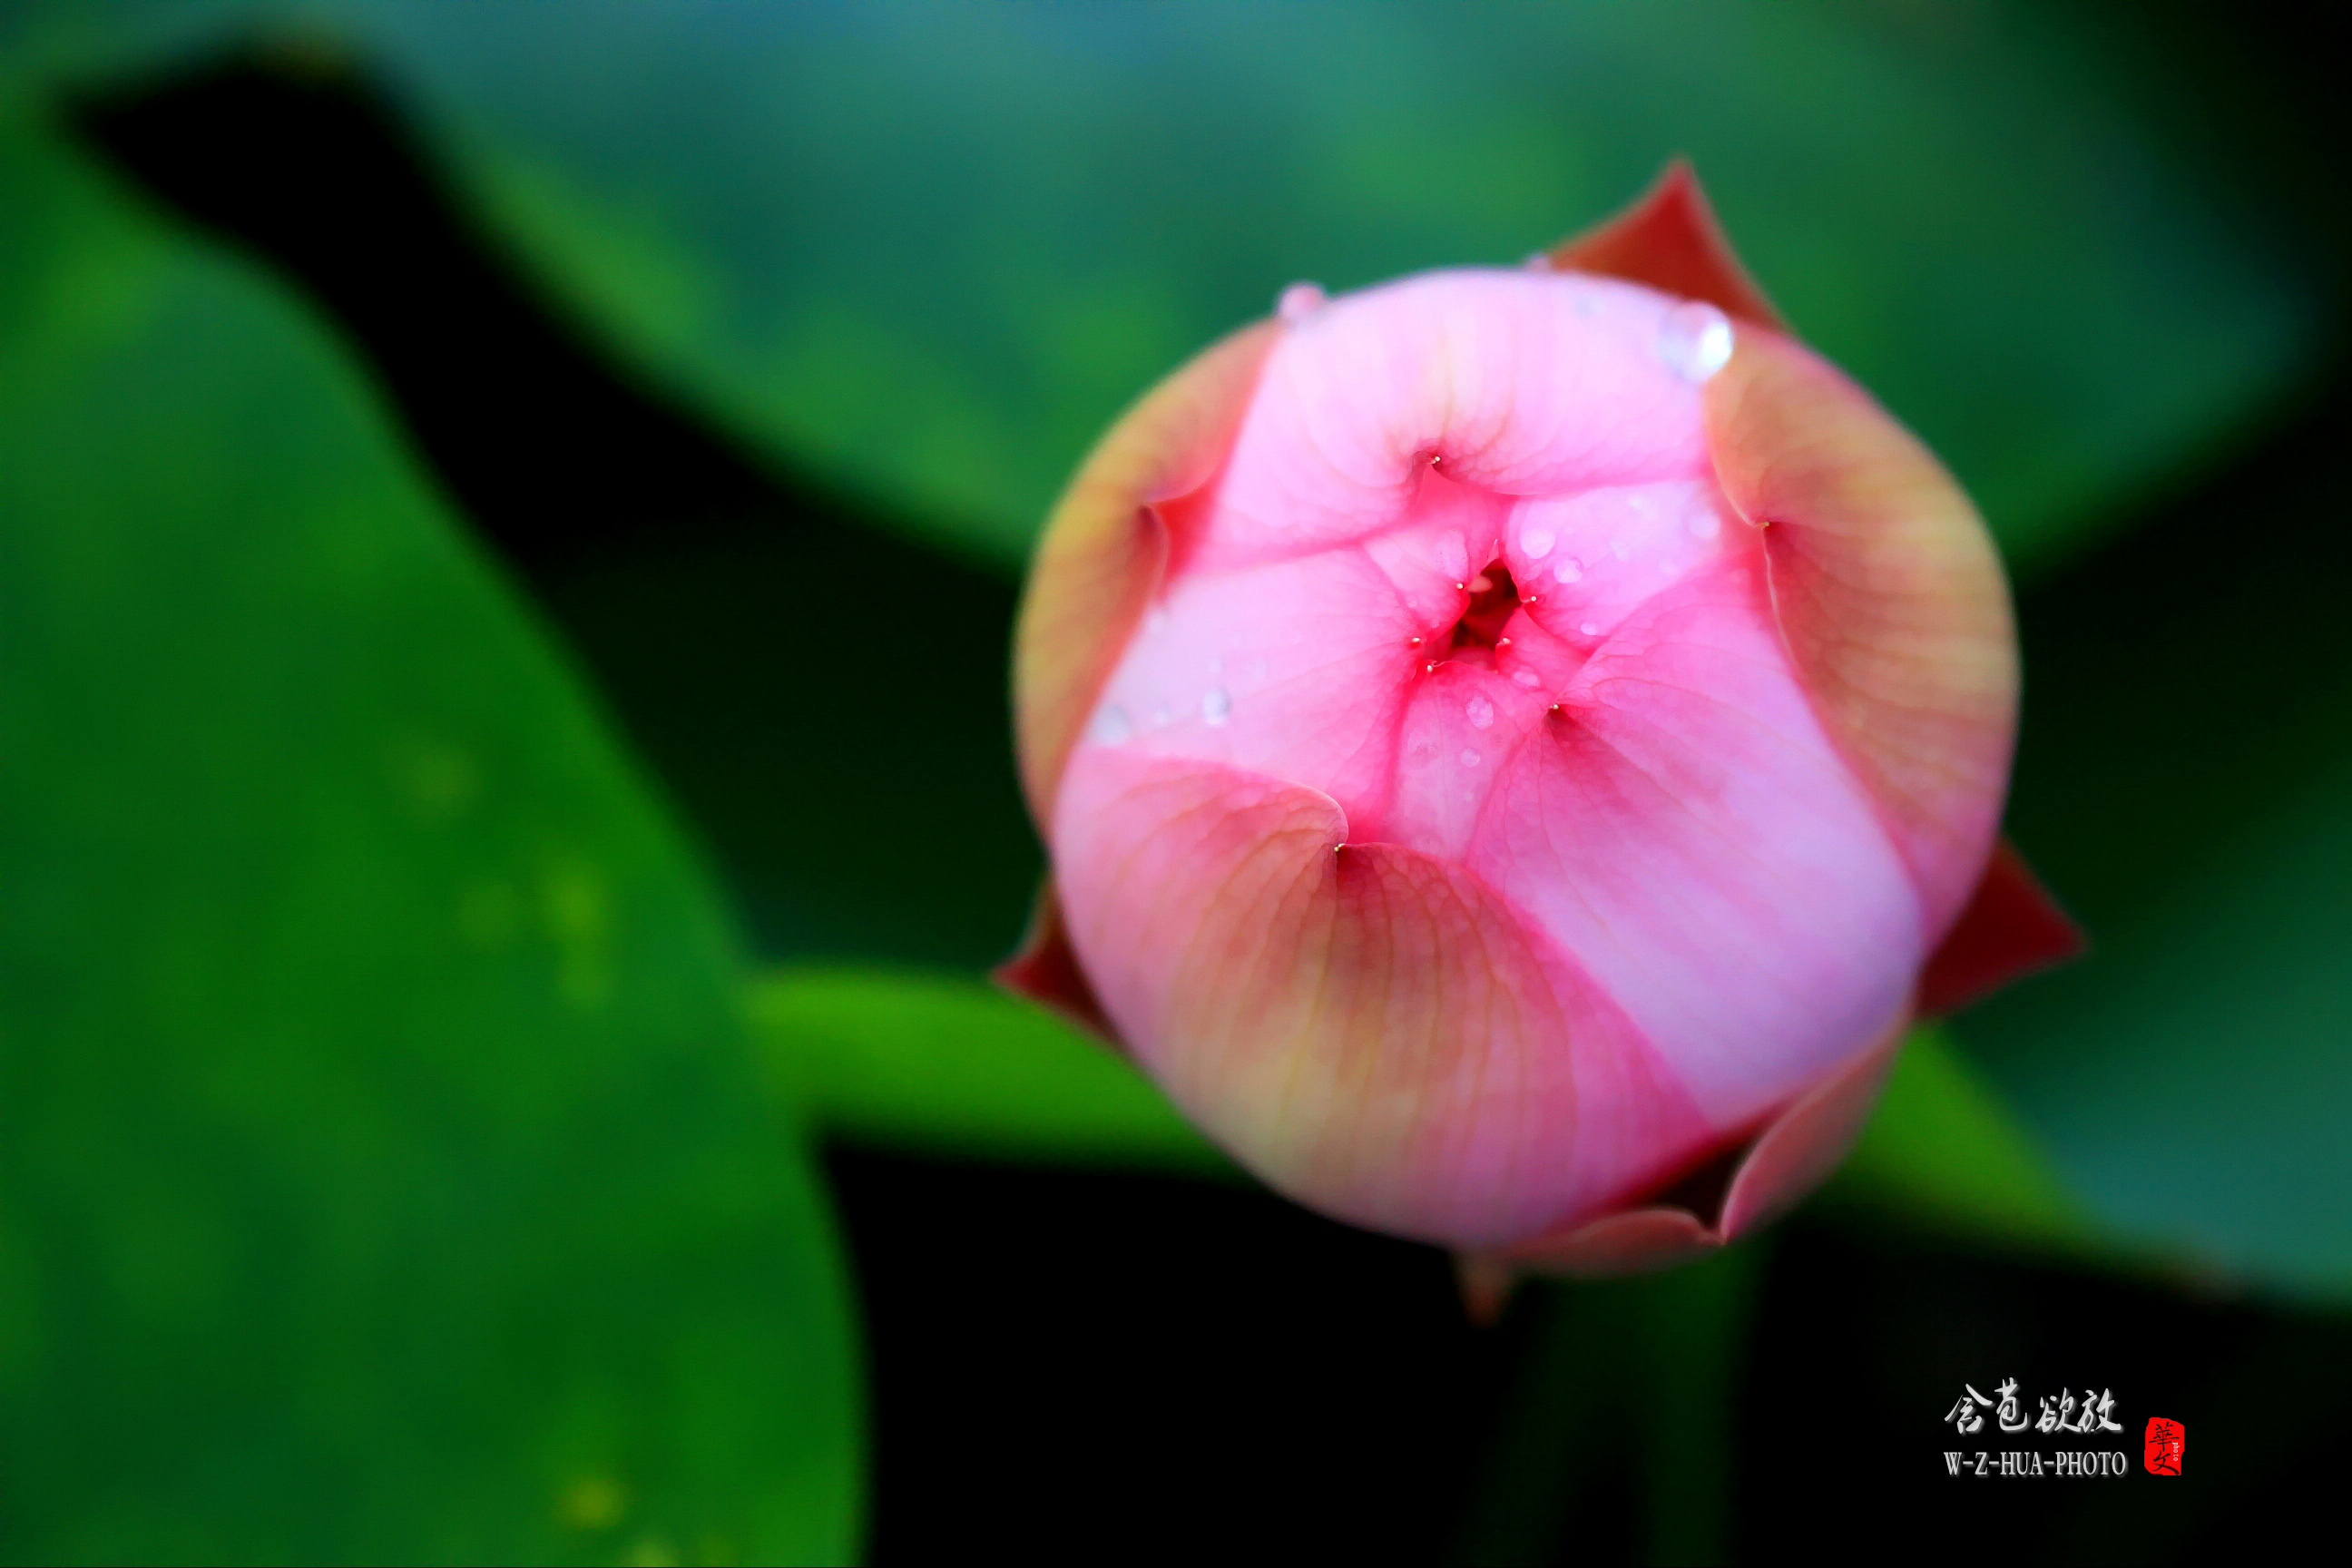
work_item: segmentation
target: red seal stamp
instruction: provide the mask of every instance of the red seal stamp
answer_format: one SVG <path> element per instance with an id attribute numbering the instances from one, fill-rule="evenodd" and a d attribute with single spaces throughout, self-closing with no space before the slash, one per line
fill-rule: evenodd
<path id="1" fill-rule="evenodd" d="M 2145 1467 L 2151 1475 L 2180 1476 L 2185 1441 L 2185 1428 L 2181 1423 L 2163 1417 L 2151 1417 L 2147 1426 L 2145 1444 Z"/>

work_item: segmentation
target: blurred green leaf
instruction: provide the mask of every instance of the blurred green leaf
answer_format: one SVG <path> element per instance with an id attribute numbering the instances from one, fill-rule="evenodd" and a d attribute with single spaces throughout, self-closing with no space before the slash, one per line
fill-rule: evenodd
<path id="1" fill-rule="evenodd" d="M 2236 841 L 2200 856 L 2157 903 L 2100 925 L 2095 961 L 1991 1006 L 1967 1028 L 2067 1174 L 2109 1227 L 2188 1254 L 2219 1275 L 2321 1299 L 2352 1297 L 2352 767 L 2344 767 Z"/>
<path id="2" fill-rule="evenodd" d="M 775 1084 L 828 1131 L 883 1145 L 958 1155 L 1159 1167 L 1227 1176 L 1234 1168 L 1179 1115 L 1155 1087 L 1107 1047 L 1034 1005 L 961 977 L 912 971 L 797 965 L 764 974 L 752 988 L 749 1016 Z M 2096 1256 L 2112 1252 L 1995 1089 L 1951 1048 L 1937 1027 L 1913 1032 L 1868 1126 L 1822 1198 L 1829 1214 L 1937 1230 L 2007 1246 Z"/>
<path id="3" fill-rule="evenodd" d="M 0 93 L 0 1556 L 39 1561 L 834 1561 L 852 1552 L 859 1493 L 854 1361 L 841 1269 L 804 1154 L 759 1088 L 742 1032 L 731 944 L 701 879 L 559 667 L 419 483 L 367 390 L 321 331 L 245 267 L 176 238 L 128 205 Z"/>
<path id="4" fill-rule="evenodd" d="M 2093 939 L 2086 960 L 2021 986 L 1956 1021 L 1954 1031 L 2105 1229 L 2189 1257 L 2219 1278 L 2315 1297 L 2352 1300 L 2352 641 L 2344 607 L 2352 549 L 2341 471 L 2352 431 L 2352 398 L 2342 389 L 2295 428 L 2175 506 L 2128 542 L 2021 600 L 2029 687 L 2010 823 L 2014 837 L 2077 913 Z"/>
<path id="5" fill-rule="evenodd" d="M 812 966 L 774 971 L 754 984 L 748 1011 L 774 1080 L 827 1131 L 865 1141 L 938 1153 L 1160 1168 L 1225 1176 L 1234 1169 L 1141 1075 L 1108 1047 L 1037 1007 L 971 980 L 920 973 Z"/>
<path id="6" fill-rule="evenodd" d="M 1825 1209 L 1865 1214 L 2013 1247 L 2084 1251 L 2097 1245 L 2084 1211 L 2000 1096 L 1948 1044 L 1941 1030 L 1932 1026 L 1916 1029 L 1906 1042 L 1885 1092 L 1856 1145 L 1821 1197 Z"/>
<path id="7" fill-rule="evenodd" d="M 1508 264 L 1627 202 L 1675 152 L 1691 153 L 1747 257 L 1800 328 L 1875 390 L 1955 465 L 2021 565 L 2047 561 L 2135 490 L 2224 435 L 2303 369 L 2318 337 L 2312 273 L 2178 172 L 2104 79 L 2113 54 L 2033 7 L 1793 5 L 986 6 L 572 5 L 557 26 L 537 10 L 402 3 L 303 7 L 350 29 L 419 110 L 494 226 L 625 356 L 750 438 L 866 489 L 960 542 L 1015 562 L 1064 476 L 1113 414 L 1151 381 L 1303 276 L 1345 289 L 1433 265 Z"/>

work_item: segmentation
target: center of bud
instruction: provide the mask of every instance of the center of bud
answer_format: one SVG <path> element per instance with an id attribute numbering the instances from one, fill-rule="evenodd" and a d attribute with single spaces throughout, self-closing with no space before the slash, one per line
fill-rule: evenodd
<path id="1" fill-rule="evenodd" d="M 1491 666 L 1496 647 L 1521 601 L 1509 570 L 1498 559 L 1477 573 L 1464 584 L 1470 595 L 1469 603 L 1452 630 L 1450 641 L 1451 657 Z"/>

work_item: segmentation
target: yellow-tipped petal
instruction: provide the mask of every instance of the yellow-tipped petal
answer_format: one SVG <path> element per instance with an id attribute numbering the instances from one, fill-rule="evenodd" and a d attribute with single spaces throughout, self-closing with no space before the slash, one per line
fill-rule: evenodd
<path id="1" fill-rule="evenodd" d="M 1931 941 L 1950 926 L 1980 877 L 1993 842 L 2013 745 L 2019 677 L 2010 595 L 1991 538 L 1966 497 L 1926 448 L 1852 382 L 1799 344 L 1765 328 L 1742 327 L 1733 357 L 1704 394 L 1709 440 L 1723 491 L 1749 522 L 1764 527 L 1776 616 L 1816 706 L 1885 818 L 1892 837 L 1918 886 Z"/>
<path id="2" fill-rule="evenodd" d="M 1194 359 L 1152 390 L 1112 427 L 1083 464 L 1050 517 L 1033 562 L 1016 626 L 1013 663 L 1014 719 L 1024 793 L 1040 828 L 1049 826 L 1061 774 L 1100 688 L 1156 590 L 1169 551 L 1165 523 L 1149 510 L 1206 484 L 1223 460 L 1267 351 L 1279 335 L 1280 324 L 1267 321 L 1241 331 Z"/>

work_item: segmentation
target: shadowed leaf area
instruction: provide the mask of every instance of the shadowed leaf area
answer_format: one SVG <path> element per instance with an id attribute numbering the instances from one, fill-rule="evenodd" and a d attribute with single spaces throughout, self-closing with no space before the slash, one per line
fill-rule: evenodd
<path id="1" fill-rule="evenodd" d="M 117 160 L 181 210 L 261 251 L 334 314 L 373 362 L 423 456 L 560 631 L 623 728 L 703 836 L 764 952 L 932 960 L 975 967 L 1003 956 L 1017 936 L 1041 866 L 1011 768 L 1006 664 L 1015 587 L 1004 572 L 912 542 L 872 510 L 749 458 L 613 374 L 481 243 L 422 168 L 377 100 L 333 64 L 272 59 L 208 70 L 91 108 L 81 122 Z"/>

